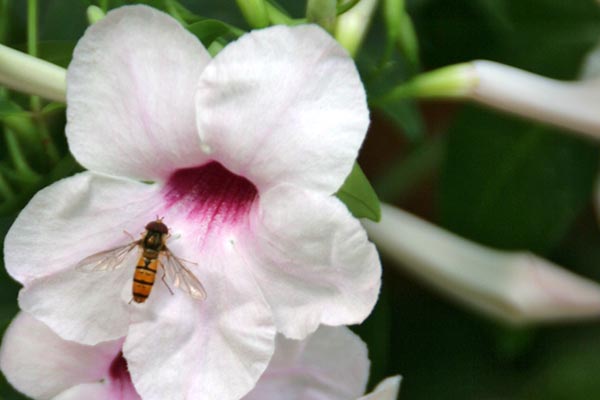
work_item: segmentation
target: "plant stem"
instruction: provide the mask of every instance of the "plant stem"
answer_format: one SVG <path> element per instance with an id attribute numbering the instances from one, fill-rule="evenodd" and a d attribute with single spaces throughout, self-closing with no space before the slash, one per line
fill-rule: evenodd
<path id="1" fill-rule="evenodd" d="M 27 7 L 27 46 L 28 54 L 36 58 L 38 54 L 38 28 L 38 4 L 37 0 L 28 0 Z M 40 107 L 40 98 L 37 96 L 31 96 L 30 99 L 31 108 L 35 111 L 39 111 Z"/>
<path id="2" fill-rule="evenodd" d="M 361 0 L 348 0 L 350 1 L 342 2 L 343 3 L 337 5 L 337 14 L 338 16 L 348 11 L 358 4 Z"/>
<path id="3" fill-rule="evenodd" d="M 35 172 L 29 165 L 23 153 L 15 133 L 9 129 L 5 129 L 5 137 L 8 151 L 10 155 L 15 168 L 19 175 L 19 177 L 23 182 L 30 183 L 35 183 L 40 179 L 40 175 Z"/>
<path id="4" fill-rule="evenodd" d="M 40 113 L 41 107 L 40 98 L 37 96 L 31 96 L 30 99 L 31 108 L 35 115 L 34 117 L 38 130 L 38 136 L 39 136 L 46 153 L 52 165 L 56 163 L 59 159 L 58 151 Z M 29 56 L 37 57 L 38 53 L 38 0 L 28 0 L 27 15 L 27 44 Z"/>

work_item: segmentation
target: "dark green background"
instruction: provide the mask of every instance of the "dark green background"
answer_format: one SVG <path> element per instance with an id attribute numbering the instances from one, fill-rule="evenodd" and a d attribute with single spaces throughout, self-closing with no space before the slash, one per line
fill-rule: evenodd
<path id="1" fill-rule="evenodd" d="M 480 243 L 507 249 L 529 249 L 589 278 L 600 281 L 600 237 L 592 207 L 592 187 L 598 164 L 598 146 L 556 129 L 468 105 L 433 102 L 426 104 L 400 101 L 373 112 L 373 125 L 359 160 L 381 197 Z M 512 329 L 465 310 L 415 281 L 385 259 L 382 297 L 373 315 L 357 330 L 368 343 L 372 360 L 372 384 L 391 374 L 403 374 L 402 400 L 455 399 L 550 399 L 586 400 L 600 397 L 600 322 Z M 584 56 L 600 37 L 600 7 L 592 0 L 414 0 L 407 3 L 421 44 L 421 68 L 426 69 L 482 58 L 498 61 L 559 79 L 576 79 Z M 85 9 L 94 2 L 48 0 L 40 1 L 40 52 L 43 57 L 66 67 L 73 47 L 86 27 Z M 411 65 L 396 51 L 384 66 L 380 61 L 386 45 L 384 21 L 379 14 L 357 62 L 371 97 L 417 73 L 418 67 Z M 24 50 L 26 26 L 25 1 L 8 1 L 9 13 L 1 18 L 4 43 Z M 181 1 L 196 14 L 225 21 L 248 30 L 233 1 L 217 0 Z M 17 310 L 16 301 L 18 286 L 0 269 L 0 324 L 5 328 Z M 64 116 L 60 113 L 52 117 L 52 131 L 63 154 L 67 153 L 63 135 Z M 4 235 L 17 213 L 17 208 L 0 216 L 0 238 Z M 303 2 L 290 0 L 282 3 L 296 17 L 303 16 Z M 4 381 L 0 386 L 0 397 L 6 399 L 21 399 Z M 3 143 L 0 147 L 0 163 L 8 163 Z M 27 106 L 26 97 L 11 94 L 13 100 Z M 42 164 L 37 165 L 39 173 L 48 174 Z M 134 2 L 112 1 L 111 5 Z M 23 201 L 32 194 L 24 192 Z"/>

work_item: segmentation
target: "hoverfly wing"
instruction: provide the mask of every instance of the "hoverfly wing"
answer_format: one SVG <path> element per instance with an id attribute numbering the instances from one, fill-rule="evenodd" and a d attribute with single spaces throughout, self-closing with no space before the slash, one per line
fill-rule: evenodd
<path id="1" fill-rule="evenodd" d="M 127 256 L 139 243 L 139 241 L 133 242 L 107 250 L 99 252 L 85 258 L 78 262 L 75 268 L 83 272 L 111 271 L 119 268 L 124 265 L 124 261 Z"/>
<path id="2" fill-rule="evenodd" d="M 180 259 L 174 255 L 166 248 L 163 252 L 164 255 L 161 260 L 161 264 L 169 281 L 176 287 L 180 288 L 181 290 L 197 300 L 206 300 L 207 294 L 202 284 L 190 270 L 185 265 L 185 261 Z"/>

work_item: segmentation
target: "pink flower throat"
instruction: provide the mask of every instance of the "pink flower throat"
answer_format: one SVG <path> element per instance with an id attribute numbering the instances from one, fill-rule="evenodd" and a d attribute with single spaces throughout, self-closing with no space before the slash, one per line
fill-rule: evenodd
<path id="1" fill-rule="evenodd" d="M 225 226 L 237 225 L 245 219 L 258 195 L 256 187 L 246 178 L 234 174 L 217 162 L 213 161 L 201 166 L 177 170 L 171 176 L 167 182 L 163 193 L 166 201 L 166 208 L 170 209 L 175 207 L 189 219 L 196 221 L 199 225 L 204 227 L 205 234 L 218 228 Z"/>
<path id="2" fill-rule="evenodd" d="M 119 352 L 109 367 L 109 380 L 110 390 L 112 395 L 111 400 L 136 400 L 141 398 L 135 389 L 127 366 L 127 362 L 123 356 L 123 352 Z"/>

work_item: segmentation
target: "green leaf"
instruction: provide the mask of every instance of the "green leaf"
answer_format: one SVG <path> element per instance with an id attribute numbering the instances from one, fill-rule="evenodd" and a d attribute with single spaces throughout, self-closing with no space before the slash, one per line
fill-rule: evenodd
<path id="1" fill-rule="evenodd" d="M 600 391 L 600 383 L 597 372 L 600 367 L 600 347 L 597 340 L 599 332 L 596 324 L 588 324 L 586 331 L 582 330 L 578 331 L 569 330 L 570 335 L 564 335 L 561 342 L 555 340 L 551 348 L 545 343 L 543 349 L 538 347 L 538 354 L 543 354 L 535 368 L 531 368 L 523 392 L 513 398 L 524 400 L 538 399 L 551 400 L 587 400 L 597 398 Z"/>
<path id="2" fill-rule="evenodd" d="M 66 105 L 65 103 L 57 102 L 51 102 L 44 106 L 42 110 L 41 109 L 42 113 L 46 115 L 51 114 L 55 112 L 62 111 L 66 110 Z"/>
<path id="3" fill-rule="evenodd" d="M 574 77 L 579 68 L 582 53 L 595 44 L 600 36 L 600 8 L 595 1 L 517 0 L 455 0 L 451 2 L 420 0 L 408 2 L 409 10 L 418 29 L 419 36 L 426 40 L 421 49 L 424 62 L 430 69 L 475 59 L 489 59 L 551 77 L 562 79 L 569 79 Z"/>
<path id="4" fill-rule="evenodd" d="M 15 102 L 11 101 L 6 98 L 0 98 L 0 120 L 10 117 L 30 117 L 34 114 L 32 112 L 24 110 L 18 105 Z M 42 108 L 41 113 L 45 115 L 49 115 L 66 109 L 66 104 L 58 102 L 51 102 L 46 105 Z"/>
<path id="5" fill-rule="evenodd" d="M 240 30 L 220 21 L 212 19 L 206 19 L 189 25 L 187 29 L 194 35 L 207 47 L 217 39 L 221 37 L 238 37 L 244 32 Z"/>
<path id="6" fill-rule="evenodd" d="M 355 163 L 351 172 L 342 186 L 336 195 L 348 208 L 353 215 L 357 218 L 366 218 L 378 222 L 381 217 L 380 203 L 378 198 L 370 183 L 358 164 L 359 163 Z"/>
<path id="7" fill-rule="evenodd" d="M 416 102 L 410 99 L 403 99 L 393 101 L 382 106 L 378 109 L 393 123 L 400 128 L 408 140 L 412 142 L 417 142 L 423 139 L 424 135 L 424 124 L 416 104 Z"/>
<path id="8" fill-rule="evenodd" d="M 381 30 L 377 35 L 368 35 L 363 49 L 359 55 L 358 62 L 359 69 L 368 94 L 371 109 L 381 111 L 396 125 L 401 128 L 400 132 L 411 142 L 416 142 L 423 139 L 425 130 L 422 116 L 414 100 L 410 99 L 402 99 L 391 101 L 382 105 L 373 103 L 372 100 L 380 97 L 386 93 L 392 88 L 405 82 L 414 76 L 414 67 L 401 55 L 394 51 L 392 54 L 384 55 L 388 50 L 380 35 L 386 35 L 385 31 Z M 381 24 L 374 23 L 374 30 L 381 29 Z M 382 59 L 390 58 L 381 65 Z"/>
<path id="9" fill-rule="evenodd" d="M 352 330 L 359 335 L 367 345 L 369 352 L 369 359 L 378 361 L 372 363 L 369 378 L 370 383 L 369 387 L 373 387 L 389 375 L 388 369 L 391 360 L 392 328 L 393 311 L 390 299 L 390 288 L 386 286 L 384 282 L 379 298 L 375 307 L 369 316 L 362 324 L 358 325 L 352 326 Z"/>
<path id="10" fill-rule="evenodd" d="M 598 162 L 598 150 L 596 146 L 557 130 L 475 108 L 470 106 L 460 117 L 449 133 L 441 184 L 441 216 L 444 224 L 457 233 L 489 245 L 505 248 L 524 248 L 543 253 L 550 251 L 563 237 L 579 213 L 590 199 Z"/>
<path id="11" fill-rule="evenodd" d="M 341 0 L 338 0 L 337 3 L 336 11 L 338 16 L 343 14 L 349 11 L 355 7 L 360 1 L 361 0 L 349 0 L 345 1 Z"/>
<path id="12" fill-rule="evenodd" d="M 64 41 L 42 41 L 38 43 L 39 56 L 48 61 L 66 68 L 71 61 L 74 48 L 76 44 L 75 40 L 70 41 L 66 40 Z"/>
<path id="13" fill-rule="evenodd" d="M 189 24 L 197 22 L 202 20 L 202 17 L 194 13 L 188 9 L 179 2 L 175 0 L 165 0 L 164 4 L 166 11 L 170 12 L 170 14 L 177 18 L 181 18 L 185 23 Z"/>
<path id="14" fill-rule="evenodd" d="M 0 97 L 0 119 L 13 116 L 26 116 L 30 114 L 25 111 L 15 103 L 5 98 Z"/>

